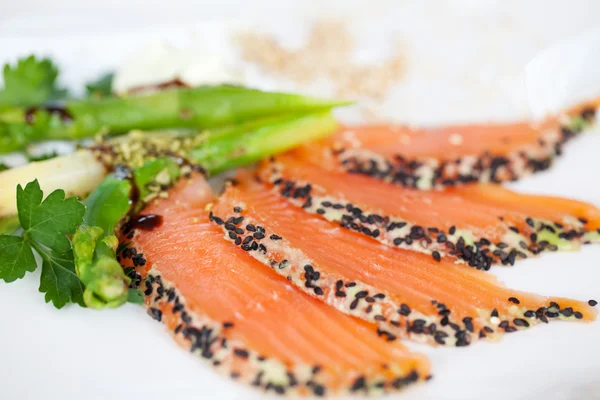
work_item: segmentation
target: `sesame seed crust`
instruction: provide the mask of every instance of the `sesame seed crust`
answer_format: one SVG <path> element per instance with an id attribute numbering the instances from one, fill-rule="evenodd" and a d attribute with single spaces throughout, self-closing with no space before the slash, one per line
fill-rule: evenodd
<path id="1" fill-rule="evenodd" d="M 260 221 L 243 212 L 244 224 L 250 224 L 264 233 L 264 237 L 259 240 L 254 239 L 239 246 L 253 257 L 285 277 L 301 290 L 310 295 L 319 299 L 345 313 L 378 325 L 378 334 L 388 340 L 394 340 L 398 338 L 407 338 L 417 342 L 439 345 L 463 347 L 479 339 L 497 340 L 502 334 L 530 327 L 538 322 L 548 322 L 548 319 L 577 319 L 572 315 L 560 314 L 560 309 L 551 304 L 529 313 L 527 307 L 517 305 L 505 298 L 507 311 L 480 309 L 476 314 L 457 321 L 452 314 L 452 304 L 443 304 L 432 298 L 430 308 L 421 310 L 395 300 L 393 293 L 382 291 L 361 281 L 349 280 L 340 274 L 325 272 L 300 249 L 292 246 L 280 232 L 271 231 Z M 225 215 L 210 214 L 211 220 L 231 220 L 239 216 L 239 212 Z M 229 230 L 224 225 L 220 225 L 224 232 L 223 238 L 235 244 L 228 234 Z M 504 320 L 508 329 L 497 329 L 496 326 Z M 511 322 L 516 318 L 525 320 L 527 324 Z M 246 208 L 244 204 L 236 204 L 242 211 Z M 271 240 L 270 235 L 276 235 L 278 240 Z"/>
<path id="2" fill-rule="evenodd" d="M 350 371 L 344 376 L 345 384 L 341 389 L 331 390 L 329 379 L 335 380 L 339 378 L 329 376 L 327 370 L 314 365 L 297 364 L 290 367 L 274 357 L 267 357 L 253 350 L 240 341 L 230 340 L 231 334 L 235 329 L 235 323 L 224 321 L 218 321 L 194 312 L 188 307 L 184 296 L 173 284 L 163 279 L 157 268 L 151 268 L 143 282 L 142 288 L 146 296 L 145 304 L 151 317 L 156 320 L 165 324 L 178 343 L 196 356 L 209 363 L 219 372 L 258 389 L 280 395 L 300 395 L 323 396 L 329 393 L 348 394 L 358 393 L 368 395 L 375 395 L 398 391 L 409 385 L 423 380 L 415 370 L 403 371 L 398 365 L 392 364 L 385 365 L 385 372 L 369 371 L 368 376 Z M 395 371 L 391 379 L 390 370 Z"/>
<path id="3" fill-rule="evenodd" d="M 356 147 L 335 146 L 330 153 L 339 163 L 342 168 L 351 173 L 366 175 L 395 184 L 425 190 L 455 186 L 467 183 L 498 183 L 516 180 L 533 173 L 549 169 L 555 158 L 561 154 L 566 143 L 595 123 L 595 110 L 584 109 L 580 115 L 567 118 L 559 129 L 542 133 L 537 143 L 519 148 L 507 154 L 497 155 L 486 152 L 477 156 L 466 156 L 452 160 L 440 160 L 433 158 L 425 158 L 408 159 L 399 154 L 391 158 L 387 158 L 369 150 Z"/>
<path id="4" fill-rule="evenodd" d="M 272 184 L 276 192 L 292 204 L 301 208 L 308 213 L 319 215 L 326 220 L 334 222 L 347 229 L 361 233 L 389 246 L 402 248 L 429 254 L 436 260 L 445 256 L 453 257 L 476 269 L 489 270 L 492 264 L 513 265 L 517 259 L 523 259 L 534 256 L 544 251 L 573 250 L 583 244 L 600 243 L 600 233 L 586 229 L 586 222 L 570 216 L 555 222 L 533 218 L 526 218 L 523 225 L 527 225 L 526 231 L 520 233 L 518 229 L 508 230 L 500 241 L 494 241 L 490 238 L 475 235 L 472 231 L 454 228 L 448 231 L 432 226 L 428 227 L 420 226 L 398 216 L 387 215 L 377 210 L 354 204 L 343 198 L 330 196 L 326 190 L 312 182 L 301 180 L 287 180 L 284 175 L 285 167 L 275 159 L 261 169 L 261 179 Z"/>
<path id="5" fill-rule="evenodd" d="M 208 362 L 221 373 L 262 390 L 279 394 L 296 394 L 304 392 L 313 395 L 325 392 L 324 374 L 310 365 L 297 365 L 291 370 L 277 359 L 265 357 L 241 343 L 230 339 L 231 333 L 235 328 L 235 324 L 226 321 L 220 322 L 194 312 L 187 307 L 185 297 L 174 285 L 162 278 L 158 269 L 153 268 L 148 273 L 143 285 L 146 296 L 146 306 L 151 317 L 165 324 L 178 343 L 196 356 Z"/>
<path id="6" fill-rule="evenodd" d="M 164 324 L 180 345 L 221 373 L 264 392 L 280 395 L 303 396 L 325 396 L 331 394 L 351 394 L 378 395 L 398 391 L 410 385 L 424 381 L 426 377 L 422 375 L 415 369 L 393 362 L 383 365 L 374 365 L 363 370 L 338 371 L 316 365 L 287 362 L 260 353 L 240 339 L 234 340 L 236 327 L 235 321 L 220 321 L 202 314 L 198 309 L 190 307 L 184 293 L 175 285 L 163 277 L 160 270 L 160 263 L 153 264 L 151 259 L 136 267 L 127 267 L 138 279 L 138 283 L 145 296 L 145 306 L 150 317 Z M 146 259 L 142 252 L 135 248 L 135 239 L 119 253 L 126 266 L 133 264 L 132 258 L 137 255 Z M 244 221 L 238 217 L 221 223 L 222 227 L 233 222 L 237 225 L 244 225 Z M 260 226 L 257 232 L 261 232 Z"/>

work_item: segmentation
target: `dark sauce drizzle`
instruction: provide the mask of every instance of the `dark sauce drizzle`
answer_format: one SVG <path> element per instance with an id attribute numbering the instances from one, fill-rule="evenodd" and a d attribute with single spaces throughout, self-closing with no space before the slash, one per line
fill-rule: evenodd
<path id="1" fill-rule="evenodd" d="M 48 112 L 51 116 L 55 115 L 59 117 L 62 122 L 72 122 L 73 118 L 69 111 L 63 106 L 51 105 L 46 106 L 36 106 L 30 107 L 25 110 L 24 117 L 26 123 L 31 124 L 35 122 L 36 117 L 36 113 L 41 110 Z"/>
<path id="2" fill-rule="evenodd" d="M 132 229 L 138 228 L 144 230 L 152 230 L 161 226 L 163 222 L 163 218 L 161 215 L 151 214 L 145 215 L 141 214 L 136 216 L 132 217 L 128 223 Z"/>

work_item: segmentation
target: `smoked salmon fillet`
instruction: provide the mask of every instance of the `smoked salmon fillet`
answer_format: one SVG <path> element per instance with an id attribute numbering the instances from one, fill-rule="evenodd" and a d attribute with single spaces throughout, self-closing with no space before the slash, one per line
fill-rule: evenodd
<path id="1" fill-rule="evenodd" d="M 134 265 L 146 297 L 145 301 L 150 315 L 163 323 L 181 345 L 235 379 L 277 394 L 323 395 L 334 393 L 374 394 L 394 391 L 429 377 L 429 364 L 424 357 L 410 352 L 399 341 L 389 342 L 379 338 L 374 325 L 343 314 L 294 288 L 292 284 L 236 246 L 224 240 L 221 228 L 209 221 L 205 207 L 213 198 L 211 189 L 200 175 L 188 180 L 181 180 L 168 194 L 168 198 L 153 201 L 143 212 L 146 221 L 157 218 L 162 222 L 148 231 L 147 226 L 125 228 L 122 241 L 130 244 L 120 255 L 124 262 Z"/>
<path id="2" fill-rule="evenodd" d="M 386 246 L 354 231 L 350 231 L 290 204 L 267 186 L 242 174 L 236 184 L 230 185 L 211 208 L 211 221 L 222 229 L 224 239 L 235 244 L 312 296 L 348 314 L 379 324 L 378 333 L 388 339 L 403 337 L 427 343 L 454 346 L 465 346 L 480 338 L 496 338 L 505 333 L 524 329 L 536 323 L 555 319 L 592 321 L 596 318 L 595 310 L 586 303 L 563 298 L 547 298 L 506 288 L 490 274 L 443 259 L 438 262 L 427 254 Z"/>
<path id="3" fill-rule="evenodd" d="M 328 159 L 336 167 L 352 173 L 370 176 L 399 185 L 422 189 L 438 188 L 476 182 L 486 182 L 499 183 L 505 181 L 512 181 L 529 174 L 548 169 L 555 157 L 561 153 L 565 143 L 596 123 L 596 113 L 600 100 L 595 100 L 567 111 L 562 115 L 536 124 L 524 122 L 520 123 L 460 125 L 435 128 L 413 128 L 397 125 L 381 125 L 345 127 L 332 137 L 322 141 L 315 148 L 315 157 Z"/>
<path id="4" fill-rule="evenodd" d="M 474 268 L 488 270 L 493 262 L 512 266 L 516 259 L 530 257 L 545 250 L 574 249 L 584 243 L 600 242 L 600 209 L 590 204 L 562 198 L 520 194 L 494 184 L 480 184 L 426 191 L 389 184 L 368 177 L 320 167 L 311 163 L 312 146 L 306 146 L 263 163 L 259 171 L 261 179 L 274 187 L 275 191 L 288 201 L 310 213 L 316 214 L 345 228 L 362 233 L 385 244 L 427 253 L 438 259 L 447 255 L 458 257 Z"/>

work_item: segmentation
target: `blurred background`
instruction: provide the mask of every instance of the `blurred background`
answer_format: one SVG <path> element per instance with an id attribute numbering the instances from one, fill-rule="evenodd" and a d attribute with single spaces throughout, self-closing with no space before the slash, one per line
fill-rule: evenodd
<path id="1" fill-rule="evenodd" d="M 62 0 L 45 1 L 25 0 L 1 0 L 0 40 L 14 39 L 11 43 L 0 42 L 3 52 L 19 51 L 13 43 L 21 43 L 23 53 L 33 37 L 39 50 L 55 49 L 57 42 L 64 51 L 57 57 L 94 57 L 98 70 L 109 64 L 121 65 L 154 41 L 162 41 L 186 49 L 193 48 L 235 61 L 245 61 L 243 82 L 259 87 L 301 90 L 319 94 L 341 94 L 352 98 L 362 97 L 370 108 L 361 113 L 360 118 L 381 118 L 421 124 L 482 120 L 504 120 L 527 117 L 530 113 L 523 81 L 524 67 L 536 53 L 558 41 L 596 27 L 600 8 L 600 2 L 593 0 L 511 0 L 507 1 L 485 0 L 380 0 L 370 1 L 344 0 L 299 1 L 273 0 L 244 1 L 228 0 L 196 1 L 118 0 L 94 1 Z M 286 49 L 304 49 L 316 22 L 323 28 L 312 36 L 320 52 L 297 54 L 299 60 L 308 60 L 305 71 L 278 66 L 277 57 L 289 60 L 290 53 L 273 53 L 273 39 Z M 337 88 L 323 83 L 323 77 L 339 75 L 339 66 L 344 63 L 357 65 L 353 76 L 347 74 Z M 228 38 L 239 31 L 249 32 L 262 41 L 250 50 Z M 378 81 L 368 81 L 368 64 L 380 64 L 387 59 L 390 68 L 369 75 L 386 76 Z M 86 66 L 85 70 L 75 68 L 69 78 L 78 82 L 91 77 L 98 71 Z M 307 78 L 305 73 L 309 65 L 313 71 Z M 343 21 L 343 25 L 335 27 L 335 21 Z M 351 83 L 359 88 L 345 88 Z"/>

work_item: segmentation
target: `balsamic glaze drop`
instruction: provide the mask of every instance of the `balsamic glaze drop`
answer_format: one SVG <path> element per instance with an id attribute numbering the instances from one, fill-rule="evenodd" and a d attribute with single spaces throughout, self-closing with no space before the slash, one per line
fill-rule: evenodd
<path id="1" fill-rule="evenodd" d="M 163 217 L 160 215 L 150 214 L 148 215 L 138 215 L 132 218 L 129 222 L 130 227 L 134 229 L 137 228 L 144 230 L 152 230 L 161 226 L 163 222 Z"/>

